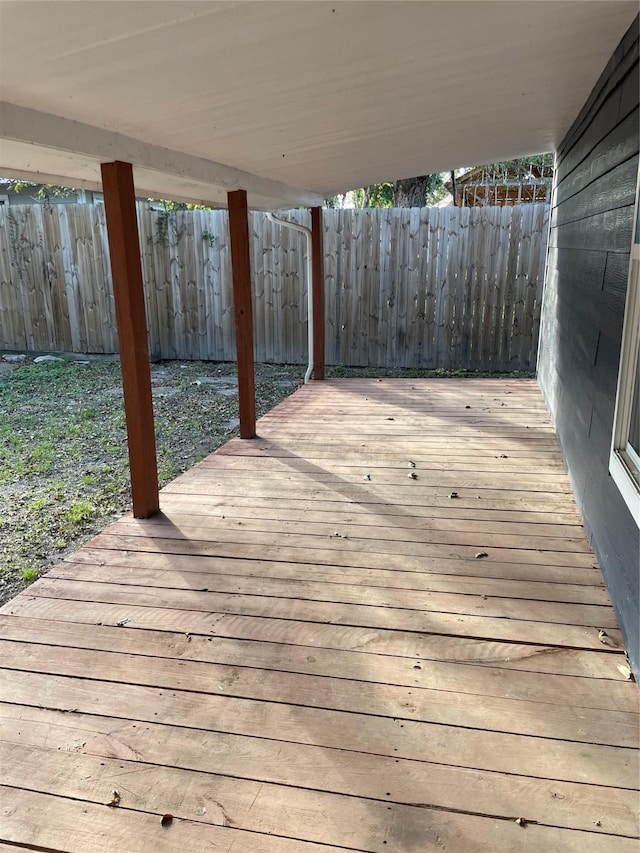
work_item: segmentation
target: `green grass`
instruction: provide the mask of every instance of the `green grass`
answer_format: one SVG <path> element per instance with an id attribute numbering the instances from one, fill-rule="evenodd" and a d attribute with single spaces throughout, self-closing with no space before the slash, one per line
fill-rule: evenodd
<path id="1" fill-rule="evenodd" d="M 31 502 L 29 506 L 30 510 L 34 513 L 38 513 L 43 509 L 49 504 L 49 500 L 46 496 L 42 496 L 35 499 Z"/>
<path id="2" fill-rule="evenodd" d="M 119 384 L 119 368 L 116 363 L 100 362 L 82 367 L 73 361 L 39 364 L 26 364 L 11 372 L 0 375 L 0 517 L 8 520 L 7 530 L 0 524 L 0 590 L 11 583 L 10 578 L 31 582 L 73 542 L 97 521 L 103 526 L 124 507 L 112 492 L 110 477 L 118 478 L 117 489 L 126 494 L 126 455 L 121 452 L 125 440 L 121 401 L 105 395 L 105 391 Z M 104 447 L 108 442 L 118 446 L 118 458 L 114 460 Z M 109 474 L 101 475 L 98 468 L 108 460 Z"/>
<path id="3" fill-rule="evenodd" d="M 35 474 L 40 474 L 48 472 L 52 466 L 54 458 L 54 449 L 52 443 L 48 441 L 44 441 L 29 450 L 27 469 L 26 474 L 34 473 Z"/>
<path id="4" fill-rule="evenodd" d="M 73 503 L 64 513 L 64 518 L 73 525 L 77 525 L 91 518 L 95 511 L 91 504 L 86 501 L 78 500 Z"/>
<path id="5" fill-rule="evenodd" d="M 158 465 L 158 480 L 161 487 L 176 478 L 181 472 L 180 468 L 172 459 L 166 459 Z"/>
<path id="6" fill-rule="evenodd" d="M 40 574 L 39 569 L 34 567 L 29 567 L 23 569 L 21 573 L 22 578 L 25 583 L 30 584 L 37 580 Z"/>
<path id="7" fill-rule="evenodd" d="M 5 600 L 77 546 L 131 508 L 127 446 L 119 364 L 112 360 L 95 360 L 83 366 L 70 357 L 61 362 L 27 363 L 0 375 L 0 602 Z M 221 395 L 215 385 L 197 382 L 199 376 L 228 377 L 237 374 L 235 365 L 196 362 L 153 365 L 154 386 L 171 390 L 154 398 L 159 479 L 163 485 L 212 451 L 232 435 L 224 424 L 237 416 L 237 398 Z M 267 411 L 297 386 L 305 368 L 256 366 L 258 411 Z M 284 377 L 292 382 L 289 388 L 279 385 Z"/>

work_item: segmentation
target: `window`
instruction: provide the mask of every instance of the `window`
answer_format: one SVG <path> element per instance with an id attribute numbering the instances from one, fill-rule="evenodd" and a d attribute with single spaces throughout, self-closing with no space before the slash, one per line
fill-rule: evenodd
<path id="1" fill-rule="evenodd" d="M 639 527 L 640 523 L 640 312 L 640 218 L 638 214 L 638 201 L 640 194 L 640 170 L 636 194 L 636 201 L 633 242 L 631 253 L 619 374 L 610 464 L 610 472 Z"/>

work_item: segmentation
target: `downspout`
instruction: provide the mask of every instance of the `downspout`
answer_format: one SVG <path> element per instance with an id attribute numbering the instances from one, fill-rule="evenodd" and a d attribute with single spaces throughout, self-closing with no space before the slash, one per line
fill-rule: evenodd
<path id="1" fill-rule="evenodd" d="M 267 218 L 272 222 L 284 227 L 287 227 L 305 234 L 307 239 L 307 262 L 306 266 L 307 278 L 308 330 L 308 365 L 304 380 L 306 385 L 309 381 L 313 372 L 314 350 L 314 340 L 313 301 L 312 262 L 312 231 L 305 226 L 275 217 L 272 213 L 267 213 Z"/>

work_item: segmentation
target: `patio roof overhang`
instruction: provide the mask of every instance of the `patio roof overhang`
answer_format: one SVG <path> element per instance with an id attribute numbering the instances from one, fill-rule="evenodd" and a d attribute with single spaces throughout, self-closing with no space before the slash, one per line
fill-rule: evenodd
<path id="1" fill-rule="evenodd" d="M 555 149 L 580 109 L 617 42 L 637 13 L 637 2 L 242 2 L 0 2 L 0 100 L 7 103 L 0 114 L 0 174 L 91 188 L 100 186 L 100 162 L 118 160 L 132 163 L 139 193 L 224 206 L 228 190 L 246 189 L 250 207 L 266 209 L 320 204 L 320 199 L 356 186 Z"/>

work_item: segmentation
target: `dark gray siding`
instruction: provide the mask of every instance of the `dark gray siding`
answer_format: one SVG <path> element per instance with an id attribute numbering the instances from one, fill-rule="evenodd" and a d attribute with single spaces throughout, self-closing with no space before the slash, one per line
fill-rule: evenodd
<path id="1" fill-rule="evenodd" d="M 605 579 L 616 610 L 635 673 L 640 671 L 639 577 L 638 530 L 608 471 L 632 231 L 639 147 L 638 90 L 638 18 L 613 55 L 591 95 L 559 149 L 556 177 L 557 187 L 552 223 L 538 367 L 540 383 L 553 419 L 585 525 L 604 572 Z"/>

